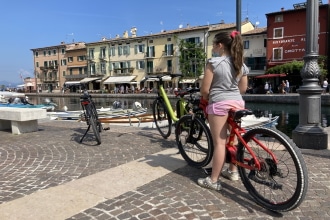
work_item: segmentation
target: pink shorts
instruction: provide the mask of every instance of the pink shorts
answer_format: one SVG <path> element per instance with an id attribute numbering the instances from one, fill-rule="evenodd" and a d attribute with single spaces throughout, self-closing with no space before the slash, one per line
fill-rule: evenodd
<path id="1" fill-rule="evenodd" d="M 245 102 L 242 100 L 226 100 L 228 101 L 224 101 L 213 103 L 208 105 L 206 109 L 207 113 L 210 114 L 222 116 L 227 115 L 230 109 L 234 108 L 238 108 L 241 109 L 245 108 Z"/>

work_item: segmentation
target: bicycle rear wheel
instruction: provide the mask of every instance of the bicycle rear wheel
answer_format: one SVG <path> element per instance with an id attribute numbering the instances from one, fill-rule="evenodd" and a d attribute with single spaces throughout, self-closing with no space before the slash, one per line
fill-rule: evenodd
<path id="1" fill-rule="evenodd" d="M 93 128 L 92 129 L 95 136 L 95 138 L 98 144 L 101 144 L 101 137 L 100 135 L 101 123 L 98 122 L 98 117 L 93 110 L 91 105 L 87 105 L 86 108 L 87 116 L 89 121 L 89 125 Z"/>
<path id="2" fill-rule="evenodd" d="M 244 185 L 249 193 L 256 201 L 259 204 L 265 208 L 270 210 L 282 212 L 291 210 L 299 206 L 304 199 L 308 186 L 308 178 L 307 169 L 304 160 L 300 151 L 292 140 L 283 133 L 273 129 L 260 127 L 248 131 L 243 137 L 249 147 L 250 146 L 261 164 L 261 170 L 249 170 L 239 166 L 238 169 Z M 237 160 L 245 164 L 254 165 L 255 163 L 251 155 L 246 149 L 242 143 L 238 144 Z M 274 154 L 277 161 L 276 162 L 270 154 Z M 261 144 L 265 146 L 266 150 L 261 147 Z"/>
<path id="3" fill-rule="evenodd" d="M 192 115 L 183 115 L 179 120 L 176 125 L 175 133 L 176 137 L 176 141 L 180 152 L 182 156 L 186 161 L 190 165 L 194 167 L 200 168 L 207 165 L 211 161 L 213 153 L 213 146 L 211 134 L 209 129 L 202 119 L 198 117 L 194 117 L 194 119 Z"/>
<path id="4" fill-rule="evenodd" d="M 157 129 L 163 138 L 165 138 L 165 139 L 170 136 L 171 132 L 172 124 L 172 120 L 169 115 L 169 113 L 163 101 L 156 99 L 153 103 L 153 116 L 155 124 L 157 128 Z"/>

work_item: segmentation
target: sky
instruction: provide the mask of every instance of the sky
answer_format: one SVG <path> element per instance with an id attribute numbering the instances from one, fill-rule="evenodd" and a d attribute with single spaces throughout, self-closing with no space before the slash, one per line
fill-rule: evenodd
<path id="1" fill-rule="evenodd" d="M 103 37 L 114 38 L 118 33 L 121 37 L 124 31 L 130 31 L 131 27 L 137 27 L 137 37 L 166 30 L 178 29 L 180 25 L 185 26 L 195 26 L 219 23 L 222 19 L 226 23 L 236 23 L 236 0 L 168 0 L 164 1 L 154 0 L 128 0 L 124 1 L 106 0 L 57 0 L 53 1 L 47 0 L 11 0 L 1 4 L 0 23 L 1 32 L 0 74 L 0 81 L 6 81 L 13 84 L 23 84 L 20 75 L 24 77 L 33 77 L 33 55 L 31 49 L 58 45 L 63 41 L 67 43 L 76 42 L 83 42 L 88 43 L 98 41 Z M 287 9 L 293 9 L 293 4 L 307 1 L 305 0 L 241 0 L 242 21 L 247 17 L 251 22 L 259 27 L 266 27 L 266 14 L 279 11 L 283 7 Z M 328 1 L 323 0 L 324 4 Z"/>

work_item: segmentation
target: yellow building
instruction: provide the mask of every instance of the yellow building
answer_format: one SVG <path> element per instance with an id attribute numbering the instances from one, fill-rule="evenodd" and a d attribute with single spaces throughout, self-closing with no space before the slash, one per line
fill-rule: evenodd
<path id="1" fill-rule="evenodd" d="M 79 85 L 81 89 L 85 89 L 106 92 L 120 92 L 121 87 L 126 92 L 135 92 L 144 88 L 152 89 L 157 87 L 157 81 L 154 79 L 148 79 L 148 75 L 177 73 L 181 74 L 179 59 L 180 54 L 179 45 L 181 40 L 202 45 L 203 49 L 207 56 L 207 58 L 211 58 L 212 42 L 215 34 L 221 31 L 233 31 L 236 27 L 236 23 L 228 24 L 220 23 L 220 24 L 197 26 L 191 27 L 188 25 L 175 30 L 168 31 L 164 30 L 159 33 L 142 36 L 137 36 L 137 28 L 133 27 L 130 31 L 130 36 L 128 31 L 124 31 L 123 35 L 110 39 L 104 38 L 97 42 L 85 43 L 62 44 L 57 46 L 33 49 L 34 55 L 34 60 L 37 76 L 40 80 L 42 89 L 59 88 L 63 85 Z M 191 63 L 191 70 L 190 74 L 194 77 L 180 79 L 176 78 L 164 77 L 165 87 L 173 88 L 178 87 L 183 88 L 194 83 L 197 83 L 203 73 L 196 70 L 196 61 Z M 248 21 L 242 23 L 241 29 L 242 33 L 253 30 L 254 26 Z"/>

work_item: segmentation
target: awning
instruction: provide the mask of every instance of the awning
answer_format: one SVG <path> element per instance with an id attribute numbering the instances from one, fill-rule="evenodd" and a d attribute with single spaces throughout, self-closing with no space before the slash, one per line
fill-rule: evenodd
<path id="1" fill-rule="evenodd" d="M 135 78 L 137 77 L 135 76 L 114 76 L 110 77 L 102 83 L 106 84 L 110 84 L 125 83 L 129 83 Z"/>
<path id="2" fill-rule="evenodd" d="M 20 88 L 21 88 L 25 86 L 23 83 L 22 85 L 18 85 L 15 87 Z"/>
<path id="3" fill-rule="evenodd" d="M 95 77 L 97 78 L 93 77 L 95 78 L 85 78 L 81 80 L 80 79 L 80 83 L 87 83 L 100 79 L 100 77 Z"/>
<path id="4" fill-rule="evenodd" d="M 159 79 L 157 78 L 148 78 L 148 76 L 144 78 L 140 81 L 142 82 L 147 81 L 151 82 L 155 81 L 159 81 Z M 172 81 L 172 80 L 171 76 L 163 76 L 162 79 L 162 81 Z"/>
<path id="5" fill-rule="evenodd" d="M 68 81 L 64 83 L 67 85 L 81 84 L 80 83 L 80 81 Z"/>
<path id="6" fill-rule="evenodd" d="M 180 83 L 195 83 L 196 79 L 183 79 L 178 82 Z"/>
<path id="7" fill-rule="evenodd" d="M 265 73 L 265 71 L 264 70 L 260 71 L 256 70 L 250 70 L 247 76 L 250 77 L 259 76 L 260 75 L 264 75 Z"/>
<path id="8" fill-rule="evenodd" d="M 280 73 L 282 74 L 268 74 L 256 76 L 253 78 L 269 78 L 280 77 L 284 77 L 288 76 L 284 73 Z"/>
<path id="9" fill-rule="evenodd" d="M 30 82 L 28 82 L 25 84 L 27 87 L 32 86 L 34 85 Z"/>

